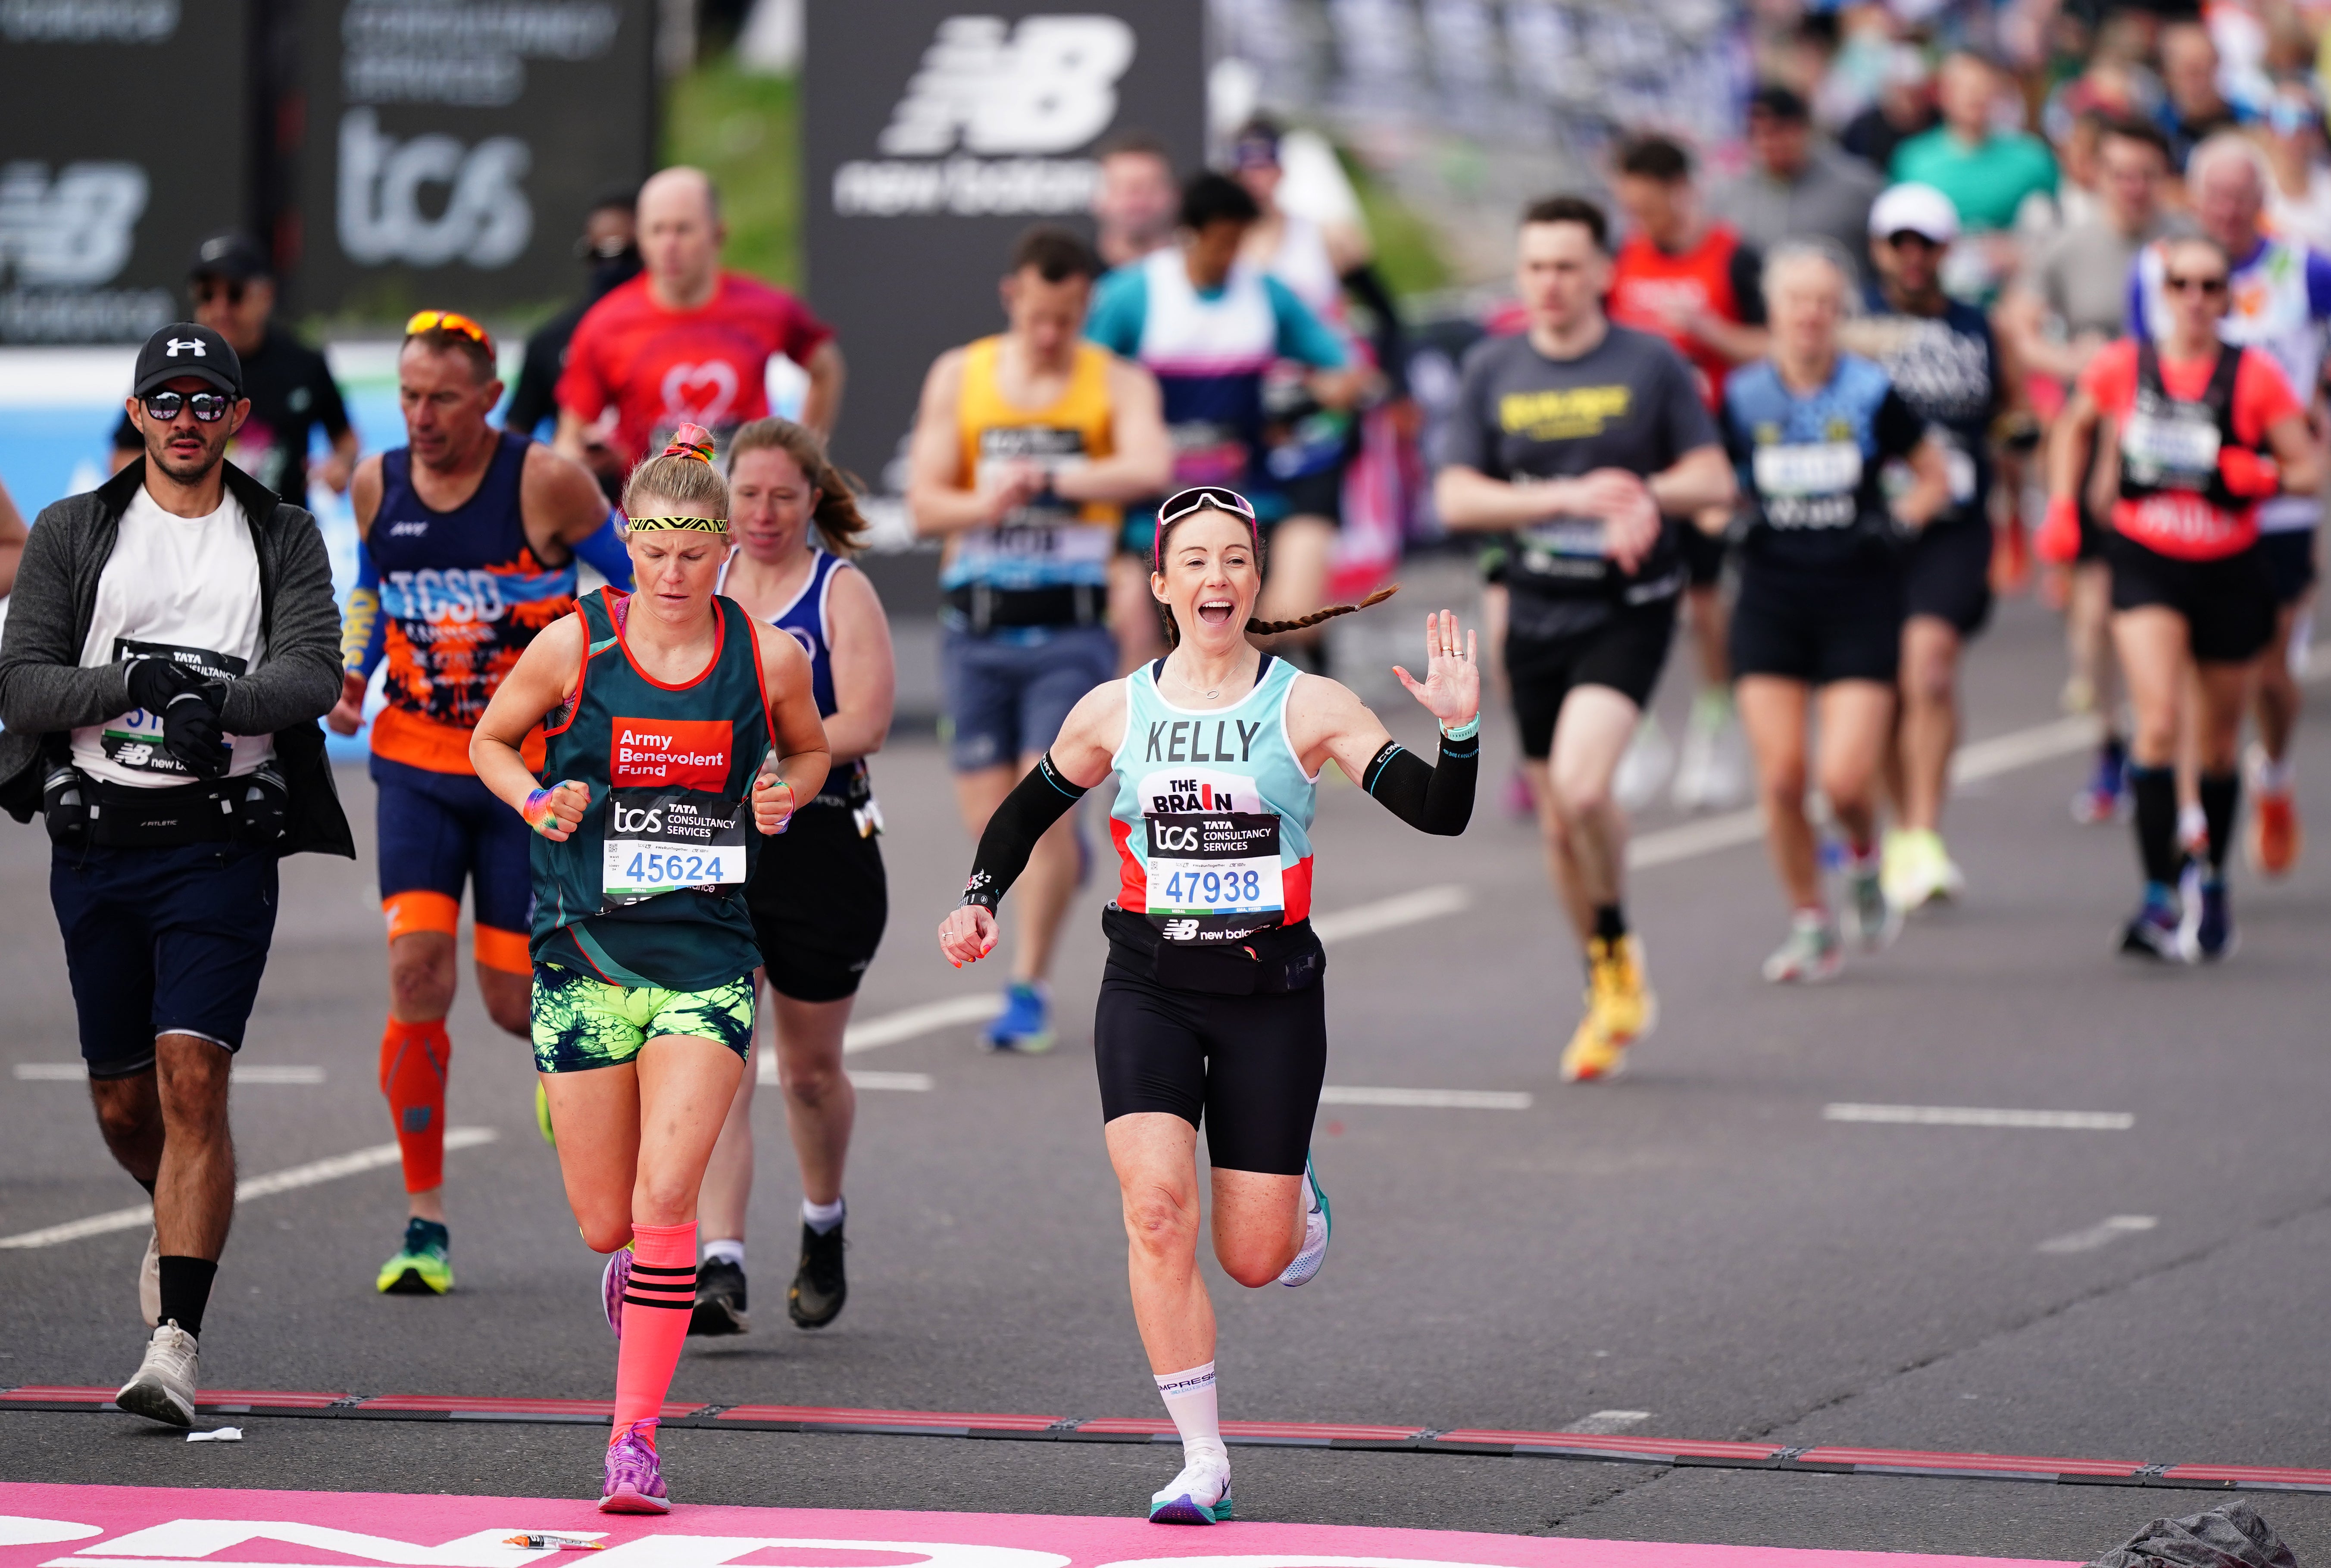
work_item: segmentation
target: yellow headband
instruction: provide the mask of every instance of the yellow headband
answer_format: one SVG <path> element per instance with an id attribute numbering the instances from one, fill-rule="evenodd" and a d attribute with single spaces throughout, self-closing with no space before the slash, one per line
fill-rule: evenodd
<path id="1" fill-rule="evenodd" d="M 728 525 L 726 519 L 696 517 L 648 517 L 629 518 L 628 528 L 631 532 L 652 531 L 696 531 L 712 533 L 728 533 Z"/>

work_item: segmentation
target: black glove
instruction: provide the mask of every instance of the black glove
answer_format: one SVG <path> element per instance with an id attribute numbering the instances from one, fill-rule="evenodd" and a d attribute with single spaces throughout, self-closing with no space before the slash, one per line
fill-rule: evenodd
<path id="1" fill-rule="evenodd" d="M 216 778 L 224 775 L 233 758 L 219 720 L 223 687 L 206 681 L 199 672 L 167 660 L 146 657 L 132 663 L 127 676 L 130 697 L 139 707 L 161 719 L 165 749 L 197 778 Z"/>

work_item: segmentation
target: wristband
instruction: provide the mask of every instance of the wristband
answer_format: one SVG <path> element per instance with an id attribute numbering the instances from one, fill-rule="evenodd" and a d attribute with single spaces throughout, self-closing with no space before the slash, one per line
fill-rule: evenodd
<path id="1" fill-rule="evenodd" d="M 789 817 L 797 808 L 797 794 L 788 780 L 778 775 L 776 783 L 787 791 L 788 798 L 786 813 Z"/>
<path id="2" fill-rule="evenodd" d="M 567 780 L 549 788 L 537 788 L 529 793 L 519 813 L 533 831 L 547 837 L 550 830 L 557 824 L 557 818 L 550 804 L 551 798 L 558 789 L 580 781 Z"/>
<path id="3" fill-rule="evenodd" d="M 1473 738 L 1478 733 L 1479 723 L 1479 710 L 1461 726 L 1452 729 L 1443 723 L 1440 727 L 1440 735 L 1443 740 L 1460 742 Z"/>

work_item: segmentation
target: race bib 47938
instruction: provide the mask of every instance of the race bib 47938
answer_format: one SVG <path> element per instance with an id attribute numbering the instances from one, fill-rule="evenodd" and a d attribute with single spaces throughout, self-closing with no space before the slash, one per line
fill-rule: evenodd
<path id="1" fill-rule="evenodd" d="M 1282 920 L 1284 908 L 1279 818 L 1271 813 L 1188 812 L 1145 816 L 1148 915 L 1166 940 L 1179 943 L 1232 942 Z"/>

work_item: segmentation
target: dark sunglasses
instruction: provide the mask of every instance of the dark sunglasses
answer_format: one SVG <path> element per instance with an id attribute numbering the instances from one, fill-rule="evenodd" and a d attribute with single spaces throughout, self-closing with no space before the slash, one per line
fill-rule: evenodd
<path id="1" fill-rule="evenodd" d="M 247 284 L 242 280 L 224 280 L 211 279 L 204 279 L 195 283 L 193 290 L 194 297 L 198 303 L 208 304 L 222 297 L 231 306 L 241 306 L 246 295 Z"/>
<path id="2" fill-rule="evenodd" d="M 148 394 L 141 401 L 149 418 L 163 423 L 174 423 L 182 412 L 190 409 L 197 421 L 205 423 L 214 423 L 223 418 L 235 401 L 221 393 L 206 392 L 189 395 L 175 391 L 165 390 Z"/>
<path id="3" fill-rule="evenodd" d="M 1166 528 L 1204 508 L 1210 508 L 1244 518 L 1251 530 L 1260 533 L 1252 503 L 1239 493 L 1223 487 L 1200 486 L 1179 490 L 1159 504 L 1153 538 L 1153 565 L 1163 560 L 1159 548 Z"/>
<path id="4" fill-rule="evenodd" d="M 2228 279 L 2223 275 L 2206 277 L 2196 277 L 2164 274 L 2164 289 L 2175 292 L 2197 291 L 2205 296 L 2216 296 L 2224 294 L 2228 287 Z"/>
<path id="5" fill-rule="evenodd" d="M 1887 242 L 1891 248 L 1899 249 L 1913 245 L 1931 250 L 1940 250 L 1944 248 L 1944 244 L 1915 230 L 1904 229 L 1888 236 Z"/>

